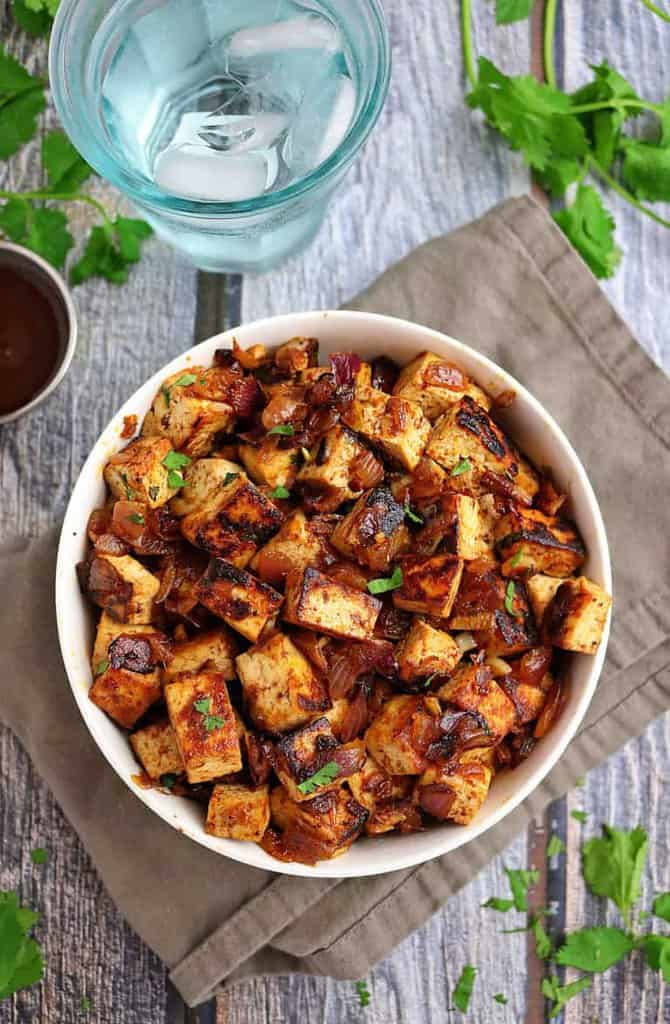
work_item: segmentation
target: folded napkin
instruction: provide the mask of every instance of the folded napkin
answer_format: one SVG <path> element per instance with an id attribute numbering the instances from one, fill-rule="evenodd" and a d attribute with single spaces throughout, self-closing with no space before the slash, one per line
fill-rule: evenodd
<path id="1" fill-rule="evenodd" d="M 52 588 L 56 536 L 7 547 L 0 555 L 0 593 L 12 595 L 0 608 L 0 631 L 4 648 L 0 716 L 17 734 L 87 848 L 110 893 L 136 931 L 170 965 L 172 981 L 189 1005 L 205 1000 L 224 982 L 255 974 L 297 971 L 357 979 L 464 885 L 549 803 L 666 708 L 670 689 L 670 557 L 667 522 L 668 481 L 670 477 L 670 386 L 664 374 L 649 360 L 606 299 L 591 274 L 544 211 L 528 197 L 509 201 L 467 227 L 424 245 L 386 273 L 350 307 L 401 316 L 444 331 L 484 352 L 523 382 L 551 412 L 573 442 L 589 474 L 603 510 L 614 563 L 616 598 L 612 635 L 601 683 L 582 727 L 556 768 L 521 807 L 468 846 L 416 868 L 364 880 L 305 879 L 276 875 L 229 861 L 189 841 L 149 812 L 108 766 L 83 724 L 65 681 L 56 635 Z"/>

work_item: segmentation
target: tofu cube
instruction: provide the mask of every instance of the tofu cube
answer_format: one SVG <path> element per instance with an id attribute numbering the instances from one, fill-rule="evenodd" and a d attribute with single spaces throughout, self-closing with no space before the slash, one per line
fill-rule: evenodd
<path id="1" fill-rule="evenodd" d="M 502 563 L 501 571 L 504 576 L 522 576 L 528 573 L 541 573 L 556 577 L 568 577 L 584 562 L 585 550 L 583 543 L 573 523 L 553 516 L 548 516 L 535 509 L 513 508 L 508 514 L 501 518 L 496 527 L 496 540 Z"/>
<path id="2" fill-rule="evenodd" d="M 155 509 L 165 503 L 177 492 L 168 485 L 168 471 L 163 462 L 172 449 L 170 441 L 161 436 L 135 439 L 124 449 L 111 457 L 104 469 L 104 478 L 112 493 L 117 499 L 142 502 Z"/>
<path id="3" fill-rule="evenodd" d="M 428 558 L 411 555 L 401 559 L 403 578 L 402 585 L 393 592 L 393 601 L 396 607 L 412 612 L 444 618 L 449 618 L 459 587 L 464 565 L 463 560 L 451 554 L 439 554 Z"/>
<path id="4" fill-rule="evenodd" d="M 563 581 L 546 611 L 544 621 L 544 631 L 547 642 L 566 650 L 590 654 L 595 654 L 602 638 L 612 600 L 610 595 L 599 585 L 584 576 Z"/>
<path id="5" fill-rule="evenodd" d="M 425 452 L 451 474 L 466 458 L 471 466 L 467 471 L 452 479 L 457 481 L 456 489 L 460 490 L 462 482 L 475 493 L 489 493 L 499 487 L 517 494 L 529 504 L 539 489 L 539 478 L 537 472 L 519 453 L 510 440 L 484 409 L 470 397 L 466 396 L 448 410 L 435 424 Z"/>
<path id="6" fill-rule="evenodd" d="M 239 455 L 250 477 L 256 484 L 268 486 L 273 489 L 281 486 L 290 489 L 295 481 L 298 471 L 298 462 L 299 456 L 294 448 L 281 447 L 281 440 L 274 436 L 267 436 L 258 444 L 243 443 L 239 444 Z"/>
<path id="7" fill-rule="evenodd" d="M 370 816 L 367 821 L 365 827 L 366 834 L 373 836 L 384 834 L 397 828 L 403 832 L 423 830 L 423 821 L 418 807 L 412 799 L 404 799 L 402 800 L 393 800 L 380 804 Z"/>
<path id="8" fill-rule="evenodd" d="M 311 798 L 316 792 L 304 792 L 300 787 L 326 766 L 334 764 L 338 769 L 332 781 L 325 781 L 318 786 L 318 794 L 340 787 L 344 780 L 360 769 L 365 759 L 365 753 L 361 741 L 343 746 L 336 738 L 326 717 L 321 717 L 304 727 L 281 738 L 274 744 L 273 765 L 278 778 L 293 800 L 300 802 Z"/>
<path id="9" fill-rule="evenodd" d="M 493 775 L 491 768 L 481 762 L 455 763 L 450 762 L 443 766 L 431 766 L 423 774 L 417 785 L 415 795 L 421 808 L 427 813 L 440 820 L 450 820 L 462 825 L 470 824 L 484 803 L 489 790 Z"/>
<path id="10" fill-rule="evenodd" d="M 374 572 L 385 572 L 399 553 L 409 546 L 409 533 L 405 523 L 405 508 L 395 500 L 388 487 L 378 487 L 364 493 L 349 514 L 345 516 L 332 533 L 331 544 L 345 556 L 357 561 Z"/>
<path id="11" fill-rule="evenodd" d="M 89 698 L 123 728 L 131 729 L 150 707 L 160 699 L 162 695 L 159 669 L 155 668 L 149 673 L 139 673 L 110 666 L 97 675 L 89 691 Z"/>
<path id="12" fill-rule="evenodd" d="M 443 492 L 449 485 L 449 478 L 446 472 L 438 463 L 424 455 L 411 474 L 393 478 L 390 485 L 396 500 L 404 504 L 408 500 L 422 511 L 425 506 L 437 501 Z"/>
<path id="13" fill-rule="evenodd" d="M 281 831 L 280 848 L 286 851 L 289 859 L 312 863 L 319 859 L 329 859 L 345 852 L 360 834 L 369 814 L 353 797 L 345 787 L 317 795 L 309 800 L 300 802 L 293 801 L 283 786 L 278 786 L 271 792 L 271 822 Z M 313 844 L 314 853 L 308 848 Z"/>
<path id="14" fill-rule="evenodd" d="M 240 465 L 225 458 L 212 457 L 193 460 L 182 472 L 186 484 L 171 501 L 171 511 L 178 516 L 186 516 L 206 507 L 216 500 L 219 494 L 236 480 L 245 478 L 244 470 Z"/>
<path id="15" fill-rule="evenodd" d="M 189 783 L 194 784 L 206 782 L 238 771 L 243 767 L 237 725 L 224 677 L 217 672 L 203 672 L 198 674 L 181 676 L 166 685 L 164 690 L 169 718 L 175 733 Z"/>
<path id="16" fill-rule="evenodd" d="M 126 623 L 137 624 L 151 624 L 154 608 L 154 599 L 160 587 L 159 579 L 132 556 L 113 556 L 96 554 L 93 561 L 106 563 L 126 586 L 124 590 L 127 594 L 127 598 L 123 603 L 122 614 L 118 616 Z M 121 609 L 117 605 L 115 609 L 107 608 L 117 614 Z"/>
<path id="17" fill-rule="evenodd" d="M 317 674 L 310 662 L 285 634 L 278 632 L 237 657 L 236 664 L 245 699 L 252 721 L 259 730 L 270 732 L 283 732 L 297 727 L 309 721 L 317 713 L 330 707 L 328 688 L 325 680 Z"/>
<path id="18" fill-rule="evenodd" d="M 396 650 L 400 678 L 405 682 L 410 683 L 425 679 L 433 674 L 449 675 L 461 659 L 460 649 L 449 633 L 435 628 L 420 618 L 415 618 L 407 636 L 398 646 Z"/>
<path id="19" fill-rule="evenodd" d="M 511 656 L 523 652 L 537 643 L 537 629 L 529 604 L 524 584 L 520 580 L 508 581 L 503 578 L 496 563 L 483 560 L 466 563 L 460 586 L 449 623 L 450 630 L 467 630 L 475 633 L 478 643 L 491 655 Z"/>
<path id="20" fill-rule="evenodd" d="M 417 552 L 423 555 L 431 555 L 439 551 L 449 552 L 465 560 L 472 560 L 480 557 L 482 553 L 484 528 L 481 520 L 478 501 L 473 497 L 458 493 L 450 492 L 441 496 L 425 526 L 416 535 L 414 545 Z"/>
<path id="21" fill-rule="evenodd" d="M 209 801 L 205 829 L 207 833 L 216 837 L 255 842 L 260 842 L 270 822 L 270 807 L 269 788 L 266 784 L 256 788 L 240 783 L 218 783 L 214 787 Z"/>
<path id="22" fill-rule="evenodd" d="M 114 640 L 121 636 L 136 636 L 140 637 L 155 634 L 154 630 L 145 624 L 130 624 L 119 621 L 104 611 L 98 623 L 91 664 L 94 676 L 99 675 L 101 664 L 109 659 L 109 649 Z"/>
<path id="23" fill-rule="evenodd" d="M 165 670 L 165 679 L 168 681 L 181 674 L 212 670 L 221 674 L 227 682 L 236 678 L 235 657 L 238 651 L 238 645 L 233 635 L 223 627 L 222 628 L 196 634 L 193 638 L 173 644 L 171 658 Z"/>
<path id="24" fill-rule="evenodd" d="M 516 725 L 516 717 L 514 705 L 505 694 L 501 687 L 492 677 L 491 669 L 486 665 L 468 665 L 456 670 L 452 678 L 440 687 L 437 694 L 441 701 L 455 705 L 462 710 L 477 713 L 485 720 L 490 735 L 499 741 Z"/>
<path id="25" fill-rule="evenodd" d="M 282 595 L 243 569 L 239 569 L 222 559 L 215 558 L 211 560 L 205 573 L 196 587 L 196 596 L 203 605 L 251 642 L 256 642 L 263 631 L 273 626 L 283 600 Z"/>
<path id="26" fill-rule="evenodd" d="M 527 579 L 525 585 L 536 623 L 541 627 L 545 612 L 563 581 L 561 578 L 536 573 Z"/>
<path id="27" fill-rule="evenodd" d="M 317 338 L 294 337 L 276 349 L 273 354 L 274 363 L 279 371 L 290 375 L 299 374 L 318 367 L 319 355 L 319 343 Z"/>
<path id="28" fill-rule="evenodd" d="M 439 703 L 434 697 L 414 695 L 402 695 L 391 698 L 383 705 L 366 732 L 365 741 L 368 751 L 389 775 L 405 775 L 420 774 L 426 766 L 426 752 L 431 741 L 440 737 L 439 720 L 441 711 Z"/>
<path id="29" fill-rule="evenodd" d="M 359 497 L 365 488 L 384 479 L 384 467 L 363 444 L 355 434 L 340 424 L 332 428 L 323 438 L 313 459 L 299 470 L 297 480 L 310 510 L 326 513 L 332 512 L 343 502 Z"/>
<path id="30" fill-rule="evenodd" d="M 410 794 L 414 782 L 409 775 L 389 775 L 373 757 L 368 754 L 358 772 L 350 776 L 347 780 L 348 785 L 357 802 L 372 814 L 382 805 L 389 802 L 404 799 Z"/>
<path id="31" fill-rule="evenodd" d="M 258 549 L 278 530 L 284 518 L 283 513 L 253 484 L 244 476 L 240 476 L 229 482 L 209 504 L 185 516 L 181 521 L 181 531 L 192 544 L 228 561 L 239 568 L 244 568 Z"/>
<path id="32" fill-rule="evenodd" d="M 236 420 L 234 409 L 227 403 L 197 396 L 192 385 L 180 385 L 176 382 L 188 375 L 181 369 L 166 379 L 155 398 L 151 409 L 143 421 L 142 432 L 144 436 L 161 436 L 169 439 L 171 446 L 194 458 L 206 456 L 212 450 L 217 433 L 231 430 Z M 202 367 L 194 367 L 192 372 L 204 372 Z"/>
<path id="33" fill-rule="evenodd" d="M 177 743 L 176 736 L 167 718 L 146 726 L 133 733 L 130 737 L 131 746 L 146 775 L 153 781 L 159 781 L 164 774 L 181 774 L 184 769 L 183 763 Z"/>
<path id="34" fill-rule="evenodd" d="M 491 407 L 491 401 L 488 395 L 480 388 L 461 370 L 436 354 L 426 351 L 419 355 L 402 369 L 393 390 L 393 394 L 420 405 L 426 418 L 433 422 L 464 396 L 468 395 L 487 411 Z"/>
<path id="35" fill-rule="evenodd" d="M 342 419 L 349 427 L 380 447 L 407 470 L 412 471 L 418 464 L 423 454 L 431 432 L 430 424 L 419 405 L 368 386 L 357 387 L 353 400 L 344 407 L 341 413 Z"/>
<path id="36" fill-rule="evenodd" d="M 286 582 L 286 598 L 283 616 L 288 623 L 344 639 L 362 640 L 371 638 L 382 606 L 380 601 L 350 586 L 338 582 L 312 568 L 308 568 L 290 573 Z"/>
<path id="37" fill-rule="evenodd" d="M 514 706 L 516 718 L 515 729 L 519 729 L 539 716 L 543 709 L 547 699 L 548 693 L 554 683 L 554 678 L 550 672 L 546 672 L 539 685 L 532 685 L 522 682 L 515 667 L 513 672 L 499 678 L 499 684 L 508 698 Z"/>
<path id="38" fill-rule="evenodd" d="M 328 539 L 338 518 L 333 516 L 325 517 L 319 516 L 309 520 L 301 509 L 297 509 L 284 521 L 279 530 L 254 556 L 249 567 L 259 575 L 261 579 L 273 586 L 283 587 L 289 571 L 303 569 L 309 566 L 316 568 L 324 568 L 336 559 L 329 545 Z"/>

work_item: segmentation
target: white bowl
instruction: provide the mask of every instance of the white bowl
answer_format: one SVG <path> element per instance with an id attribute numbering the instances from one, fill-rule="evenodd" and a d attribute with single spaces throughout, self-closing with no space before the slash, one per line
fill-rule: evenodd
<path id="1" fill-rule="evenodd" d="M 135 414 L 141 422 L 164 378 L 195 363 L 209 365 L 216 348 L 231 347 L 234 336 L 243 348 L 260 342 L 272 346 L 298 335 L 320 338 L 322 359 L 331 352 L 353 350 L 367 360 L 384 353 L 402 365 L 426 348 L 458 364 L 484 388 L 495 395 L 512 388 L 517 399 L 499 416 L 515 440 L 537 465 L 551 467 L 557 485 L 571 497 L 571 512 L 578 525 L 588 551 L 584 572 L 611 593 L 612 583 L 608 546 L 600 510 L 584 469 L 563 432 L 533 396 L 512 377 L 478 352 L 440 333 L 403 320 L 364 313 L 339 311 L 290 314 L 262 320 L 201 342 L 160 370 L 126 402 L 98 439 L 81 472 L 68 507 L 60 539 L 56 575 L 56 606 L 61 650 L 73 694 L 87 726 L 102 753 L 129 788 L 155 813 L 197 842 L 232 859 L 275 872 L 312 877 L 361 877 L 411 867 L 460 847 L 500 821 L 534 790 L 563 753 L 581 722 L 594 693 L 605 656 L 609 625 L 596 656 L 571 655 L 567 672 L 568 696 L 561 718 L 521 765 L 496 777 L 487 800 L 470 826 L 440 825 L 421 833 L 393 834 L 358 840 L 344 856 L 309 867 L 298 863 L 284 863 L 270 857 L 256 844 L 212 837 L 204 832 L 204 809 L 195 802 L 141 787 L 132 779 L 139 771 L 126 734 L 87 698 L 91 681 L 90 656 L 94 632 L 93 612 L 78 588 L 75 567 L 87 551 L 86 525 L 91 511 L 103 503 L 105 494 L 102 471 L 109 457 L 126 443 L 120 437 L 125 416 Z"/>

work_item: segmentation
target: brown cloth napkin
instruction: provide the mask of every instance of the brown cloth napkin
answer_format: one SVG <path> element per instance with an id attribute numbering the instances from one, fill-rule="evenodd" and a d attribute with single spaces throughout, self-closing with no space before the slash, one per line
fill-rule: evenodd
<path id="1" fill-rule="evenodd" d="M 607 660 L 599 688 L 581 730 L 549 777 L 516 812 L 466 847 L 414 869 L 362 880 L 314 880 L 274 875 L 226 860 L 186 839 L 150 813 L 111 770 L 89 736 L 66 685 L 56 638 L 52 590 L 55 555 L 54 535 L 0 554 L 0 593 L 12 596 L 0 606 L 0 632 L 4 646 L 0 714 L 17 734 L 82 839 L 110 893 L 136 931 L 170 966 L 172 980 L 188 1004 L 201 1002 L 225 982 L 254 974 L 300 972 L 359 978 L 466 883 L 548 804 L 666 708 L 670 691 L 670 561 L 667 520 L 670 471 L 670 385 L 660 369 L 649 360 L 606 299 L 593 277 L 542 208 L 526 197 L 507 202 L 469 226 L 424 245 L 381 277 L 352 307 L 401 316 L 447 332 L 486 353 L 521 380 L 553 414 L 573 442 L 590 475 L 603 510 L 615 567 L 616 609 Z"/>

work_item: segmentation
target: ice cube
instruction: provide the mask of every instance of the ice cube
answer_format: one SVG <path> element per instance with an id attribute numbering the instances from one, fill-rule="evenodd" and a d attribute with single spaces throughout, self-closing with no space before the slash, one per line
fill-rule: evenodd
<path id="1" fill-rule="evenodd" d="M 352 81 L 349 77 L 339 76 L 339 88 L 332 109 L 331 115 L 318 154 L 317 163 L 322 163 L 336 150 L 345 136 L 351 124 L 355 110 L 356 102 L 356 92 Z"/>
<path id="2" fill-rule="evenodd" d="M 332 154 L 345 136 L 354 114 L 356 98 L 355 88 L 350 78 L 342 75 L 335 75 L 323 82 L 321 87 L 306 95 L 287 136 L 283 152 L 284 160 L 294 175 L 302 176 L 310 172 Z"/>
<path id="3" fill-rule="evenodd" d="M 227 151 L 243 152 L 270 148 L 289 125 L 289 115 L 278 113 L 259 113 L 252 115 L 232 115 L 215 111 L 202 121 L 198 134 L 199 138 L 212 148 Z"/>
<path id="4" fill-rule="evenodd" d="M 259 196 L 272 186 L 277 174 L 277 156 L 274 150 L 258 152 L 238 153 L 221 153 L 203 146 L 186 144 L 176 147 L 170 146 L 159 155 L 154 166 L 154 178 L 157 184 L 170 194 L 209 201 L 228 202 L 250 199 Z"/>
<path id="5" fill-rule="evenodd" d="M 310 49 L 331 52 L 341 49 L 341 37 L 337 27 L 325 18 L 315 14 L 307 14 L 269 24 L 240 29 L 233 34 L 228 43 L 228 54 L 234 58 L 251 57 L 264 54 L 280 54 L 281 51 Z"/>

